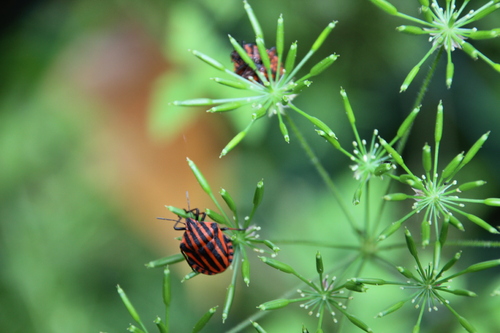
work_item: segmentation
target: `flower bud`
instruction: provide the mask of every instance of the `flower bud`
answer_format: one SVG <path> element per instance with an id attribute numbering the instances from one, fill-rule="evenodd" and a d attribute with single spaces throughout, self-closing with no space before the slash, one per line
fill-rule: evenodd
<path id="1" fill-rule="evenodd" d="M 386 309 L 378 313 L 376 317 L 382 317 L 394 312 L 401 308 L 404 305 L 405 301 L 402 301 L 398 302 Z"/>
<path id="2" fill-rule="evenodd" d="M 208 322 L 212 317 L 216 311 L 217 310 L 217 306 L 210 308 L 200 319 L 195 325 L 192 331 L 194 333 L 196 333 L 200 331 L 205 327 Z"/>
<path id="3" fill-rule="evenodd" d="M 297 42 L 293 42 L 295 43 L 292 43 L 288 52 L 287 55 L 285 62 L 285 74 L 290 73 L 293 69 L 295 65 L 295 61 L 297 52 Z"/>
<path id="4" fill-rule="evenodd" d="M 402 92 L 406 91 L 408 87 L 411 83 L 419 71 L 420 69 L 420 65 L 415 65 L 417 66 L 414 66 L 405 79 L 403 83 L 400 88 L 400 92 Z"/>
<path id="5" fill-rule="evenodd" d="M 212 195 L 212 193 L 209 185 L 205 178 L 193 161 L 188 158 L 187 157 L 188 164 L 199 183 L 202 188 L 207 194 Z"/>
<path id="6" fill-rule="evenodd" d="M 461 192 L 467 191 L 468 190 L 473 189 L 477 187 L 482 186 L 486 184 L 486 181 L 478 180 L 479 181 L 474 181 L 465 183 L 459 186 L 458 189 Z"/>
<path id="7" fill-rule="evenodd" d="M 311 68 L 310 73 L 309 71 L 310 76 L 315 76 L 320 74 L 321 73 L 333 64 L 338 57 L 338 55 L 334 54 L 332 54 L 322 60 Z"/>
<path id="8" fill-rule="evenodd" d="M 398 26 L 396 29 L 397 31 L 409 34 L 416 35 L 427 34 L 429 33 L 420 27 L 414 26 L 401 25 L 403 26 Z"/>
<path id="9" fill-rule="evenodd" d="M 369 0 L 381 9 L 387 13 L 391 15 L 396 15 L 398 12 L 397 8 L 390 3 L 385 0 Z"/>
<path id="10" fill-rule="evenodd" d="M 408 195 L 404 193 L 395 193 L 391 194 L 388 194 L 383 197 L 385 200 L 390 201 L 399 201 L 406 200 L 408 197 Z"/>
<path id="11" fill-rule="evenodd" d="M 182 253 L 179 253 L 174 255 L 148 262 L 146 265 L 147 268 L 153 268 L 160 267 L 177 263 L 185 260 L 184 255 L 183 257 Z"/>
<path id="12" fill-rule="evenodd" d="M 491 233 L 498 234 L 499 232 L 493 227 L 485 221 L 477 216 L 472 214 L 465 214 L 468 219 L 472 222 L 490 232 Z"/>
<path id="13" fill-rule="evenodd" d="M 420 106 L 411 111 L 410 113 L 403 122 L 399 128 L 397 132 L 397 137 L 403 137 L 404 134 L 408 131 L 409 131 L 412 126 L 414 121 L 420 110 Z"/>
<path id="14" fill-rule="evenodd" d="M 261 310 L 272 310 L 282 308 L 288 305 L 291 302 L 287 299 L 277 299 L 275 300 L 263 303 L 258 306 Z"/>
<path id="15" fill-rule="evenodd" d="M 430 173 L 432 166 L 431 147 L 426 143 L 423 148 L 422 159 L 423 165 L 424 171 L 425 169 L 426 174 Z"/>
<path id="16" fill-rule="evenodd" d="M 194 50 L 190 51 L 197 57 L 204 62 L 218 70 L 223 71 L 225 71 L 225 67 L 219 62 L 212 58 L 198 51 Z"/>
<path id="17" fill-rule="evenodd" d="M 263 262 L 270 266 L 283 272 L 291 274 L 295 273 L 295 270 L 290 266 L 289 265 L 274 259 L 266 257 L 259 257 Z"/>
<path id="18" fill-rule="evenodd" d="M 311 51 L 314 52 L 321 47 L 321 46 L 327 37 L 333 29 L 335 26 L 337 22 L 335 21 L 333 21 L 328 24 L 328 25 L 321 33 L 314 43 L 312 47 L 311 46 Z"/>

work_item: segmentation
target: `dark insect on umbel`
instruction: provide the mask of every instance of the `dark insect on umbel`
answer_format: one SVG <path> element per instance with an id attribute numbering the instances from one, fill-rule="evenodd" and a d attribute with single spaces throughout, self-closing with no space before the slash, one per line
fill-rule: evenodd
<path id="1" fill-rule="evenodd" d="M 222 232 L 225 230 L 243 230 L 245 229 L 227 228 L 225 227 L 221 228 L 217 223 L 204 221 L 207 213 L 201 212 L 197 208 L 189 210 L 185 210 L 186 214 L 192 214 L 195 218 L 184 218 L 185 222 L 181 222 L 183 218 L 180 215 L 178 220 L 173 220 L 176 222 L 174 226 L 174 230 L 185 230 L 180 245 L 180 249 L 190 267 L 196 272 L 208 275 L 212 275 L 221 273 L 227 269 L 233 261 L 234 251 L 232 241 Z M 184 226 L 177 226 L 180 224 L 184 224 Z M 157 219 L 171 220 L 164 218 Z"/>
<path id="2" fill-rule="evenodd" d="M 234 72 L 239 75 L 247 79 L 253 78 L 257 82 L 262 83 L 262 82 L 256 73 L 240 56 L 236 50 L 231 53 L 231 59 L 234 64 Z M 249 56 L 255 64 L 258 71 L 264 75 L 268 79 L 269 79 L 267 70 L 264 66 L 261 57 L 259 53 L 258 48 L 255 44 L 249 43 L 243 43 L 242 45 L 244 49 Z M 278 58 L 275 47 L 269 48 L 271 49 L 266 49 L 270 62 L 271 71 L 273 80 L 275 79 L 278 68 Z M 284 71 L 281 67 L 280 74 Z"/>

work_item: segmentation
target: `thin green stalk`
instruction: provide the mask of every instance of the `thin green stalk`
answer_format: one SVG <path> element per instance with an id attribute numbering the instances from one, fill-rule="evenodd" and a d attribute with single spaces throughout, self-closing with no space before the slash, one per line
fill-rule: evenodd
<path id="1" fill-rule="evenodd" d="M 351 227 L 355 232 L 355 233 L 359 238 L 362 234 L 362 232 L 355 224 L 355 220 L 348 209 L 346 204 L 344 201 L 340 192 L 324 168 L 316 155 L 299 130 L 295 124 L 289 116 L 285 114 L 284 117 L 288 122 L 293 132 L 299 141 L 302 147 L 312 163 L 318 173 L 328 188 L 330 189 L 338 203 L 342 211 L 345 215 Z"/>
<path id="2" fill-rule="evenodd" d="M 370 206 L 371 208 L 370 199 L 370 181 L 369 181 L 365 183 L 366 198 L 365 201 L 365 215 L 364 222 L 365 240 L 370 234 Z"/>
<path id="3" fill-rule="evenodd" d="M 411 110 L 413 110 L 421 104 L 435 72 L 439 61 L 443 52 L 443 48 L 440 48 L 433 62 L 430 67 L 419 91 L 417 97 Z M 410 133 L 411 131 L 411 127 L 404 135 L 401 139 L 398 144 L 397 150 L 400 154 L 403 151 Z"/>

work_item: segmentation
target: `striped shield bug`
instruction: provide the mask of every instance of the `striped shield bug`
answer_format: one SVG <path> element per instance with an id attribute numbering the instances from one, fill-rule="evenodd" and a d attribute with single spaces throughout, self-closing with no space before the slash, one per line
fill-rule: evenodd
<path id="1" fill-rule="evenodd" d="M 186 214 L 195 217 L 193 218 L 186 217 L 182 222 L 183 217 L 179 216 L 179 220 L 175 220 L 174 230 L 185 230 L 180 245 L 180 249 L 190 267 L 196 272 L 208 275 L 212 275 L 221 273 L 227 269 L 232 262 L 234 255 L 234 250 L 232 241 L 222 232 L 225 230 L 245 230 L 242 229 L 219 227 L 218 223 L 205 221 L 206 213 L 202 212 L 196 209 L 184 210 Z M 164 218 L 157 219 L 172 220 Z M 183 227 L 178 225 L 183 223 Z"/>

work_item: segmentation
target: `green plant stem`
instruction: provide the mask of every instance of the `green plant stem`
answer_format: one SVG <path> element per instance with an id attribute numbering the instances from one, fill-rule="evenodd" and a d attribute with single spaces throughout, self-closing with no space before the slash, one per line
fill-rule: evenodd
<path id="1" fill-rule="evenodd" d="M 351 227 L 354 231 L 357 236 L 359 237 L 363 234 L 361 230 L 355 225 L 354 218 L 349 211 L 346 204 L 343 199 L 341 194 L 332 180 L 324 168 L 316 155 L 307 142 L 304 137 L 295 124 L 289 116 L 285 114 L 284 117 L 288 122 L 293 132 L 299 141 L 302 147 L 312 163 L 318 173 L 328 188 L 330 189 L 338 203 L 342 211 L 345 215 Z"/>
<path id="2" fill-rule="evenodd" d="M 423 99 L 432 79 L 437 67 L 437 65 L 441 57 L 443 52 L 443 48 L 440 48 L 434 60 L 429 69 L 425 78 L 422 83 L 416 99 L 411 110 L 413 110 L 418 107 L 422 103 Z M 406 132 L 401 139 L 398 144 L 397 150 L 400 154 L 403 151 L 410 133 L 411 132 L 411 128 Z"/>

